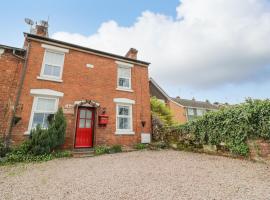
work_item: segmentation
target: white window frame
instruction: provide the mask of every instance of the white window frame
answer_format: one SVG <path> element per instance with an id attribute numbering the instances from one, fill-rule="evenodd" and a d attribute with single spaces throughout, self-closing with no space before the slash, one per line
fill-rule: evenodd
<path id="1" fill-rule="evenodd" d="M 188 108 L 187 111 L 188 115 L 193 116 L 195 116 L 195 112 L 194 108 Z M 192 110 L 192 114 L 191 115 L 190 110 Z"/>
<path id="2" fill-rule="evenodd" d="M 205 111 L 207 110 L 203 109 L 198 108 L 197 111 L 197 117 L 198 116 L 202 116 L 207 112 Z M 201 112 L 201 115 L 198 114 L 200 112 Z M 199 111 L 199 112 L 198 112 L 198 111 Z"/>
<path id="3" fill-rule="evenodd" d="M 34 114 L 36 112 L 36 108 L 38 100 L 39 99 L 41 98 L 46 99 L 54 99 L 55 101 L 55 106 L 54 113 L 56 113 L 58 108 L 59 103 L 59 99 L 61 96 L 62 98 L 64 94 L 60 92 L 48 89 L 31 89 L 30 92 L 30 94 L 34 96 L 34 98 L 31 111 L 30 118 L 27 131 L 23 134 L 28 135 L 29 135 L 32 129 L 32 126 Z M 51 113 L 53 112 L 49 112 L 47 113 Z"/>
<path id="4" fill-rule="evenodd" d="M 133 130 L 133 104 L 135 104 L 135 101 L 133 100 L 128 99 L 124 98 L 115 98 L 114 101 L 116 104 L 116 130 L 115 134 L 118 135 L 133 135 L 136 133 Z M 129 107 L 129 111 L 130 115 L 129 114 L 130 120 L 130 129 L 118 129 L 118 114 L 119 106 L 125 106 Z"/>
<path id="5" fill-rule="evenodd" d="M 40 75 L 40 76 L 37 77 L 37 79 L 53 81 L 58 82 L 63 82 L 62 78 L 64 65 L 65 58 L 65 54 L 69 52 L 69 50 L 58 47 L 45 44 L 40 45 L 44 48 L 45 48 L 43 59 Z M 60 66 L 56 64 L 50 63 L 50 65 L 56 66 L 60 67 L 60 75 L 59 77 L 47 75 L 44 74 L 46 62 L 46 56 L 47 52 L 58 54 L 61 54 L 63 57 L 62 65 Z"/>
<path id="6" fill-rule="evenodd" d="M 117 86 L 116 90 L 126 91 L 129 92 L 133 92 L 132 87 L 132 68 L 134 65 L 129 63 L 119 62 L 121 61 L 116 61 L 117 67 Z M 120 68 L 127 69 L 131 70 L 130 71 L 130 77 L 120 77 L 119 74 L 119 70 Z M 120 78 L 124 78 L 129 80 L 129 87 L 124 87 L 119 85 L 119 80 Z"/>

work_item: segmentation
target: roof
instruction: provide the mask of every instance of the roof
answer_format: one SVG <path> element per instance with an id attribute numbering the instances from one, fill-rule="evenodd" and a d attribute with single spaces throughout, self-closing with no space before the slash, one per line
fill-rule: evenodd
<path id="1" fill-rule="evenodd" d="M 79 49 L 93 53 L 109 57 L 112 57 L 117 59 L 124 60 L 134 63 L 142 65 L 146 65 L 147 66 L 151 63 L 147 62 L 133 59 L 118 55 L 102 51 L 97 50 L 82 46 L 57 40 L 46 37 L 40 36 L 35 34 L 25 33 L 24 34 L 27 38 L 39 40 L 55 43 L 57 44 L 66 46 L 74 48 Z"/>
<path id="2" fill-rule="evenodd" d="M 172 100 L 185 107 L 203 108 L 206 109 L 218 109 L 218 107 L 217 106 L 210 103 L 211 102 L 204 101 L 206 102 L 202 101 L 191 100 L 179 98 L 171 98 Z"/>
<path id="3" fill-rule="evenodd" d="M 149 82 L 153 84 L 164 97 L 168 99 L 166 100 L 170 100 L 171 99 L 167 93 L 155 82 L 153 78 L 150 77 L 150 78 Z"/>
<path id="4" fill-rule="evenodd" d="M 0 44 L 0 48 L 14 50 L 20 51 L 24 51 L 26 50 L 21 48 L 9 46 Z"/>
<path id="5" fill-rule="evenodd" d="M 154 80 L 153 78 L 150 78 L 149 82 L 153 84 L 163 96 L 167 98 L 167 100 L 168 100 L 175 103 L 180 106 L 185 107 L 201 108 L 208 109 L 218 109 L 218 106 L 215 105 L 210 103 L 211 102 L 204 101 L 206 102 L 200 101 L 192 100 L 177 98 L 173 98 L 168 95 Z"/>

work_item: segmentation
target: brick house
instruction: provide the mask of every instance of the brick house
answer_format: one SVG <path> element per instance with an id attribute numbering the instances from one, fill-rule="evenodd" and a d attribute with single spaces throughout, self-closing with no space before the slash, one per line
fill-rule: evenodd
<path id="1" fill-rule="evenodd" d="M 150 96 L 152 97 L 156 96 L 155 97 L 166 104 L 170 109 L 173 115 L 173 117 L 174 121 L 183 124 L 197 117 L 201 116 L 207 112 L 217 110 L 218 106 L 215 105 L 206 100 L 205 102 L 201 101 L 198 101 L 194 99 L 190 100 L 186 99 L 183 99 L 179 97 L 173 98 L 168 95 L 151 77 L 150 79 L 149 84 L 150 92 Z"/>
<path id="2" fill-rule="evenodd" d="M 92 147 L 96 145 L 108 145 L 119 144 L 128 146 L 141 142 L 141 139 L 149 141 L 151 129 L 151 121 L 148 69 L 149 63 L 137 59 L 137 50 L 131 48 L 125 56 L 121 56 L 84 47 L 48 38 L 48 30 L 43 25 L 36 25 L 35 31 L 31 33 L 25 33 L 25 43 L 23 49 L 0 46 L 0 68 L 1 72 L 0 85 L 1 92 L 0 101 L 2 110 L 0 118 L 2 135 L 10 137 L 15 144 L 19 143 L 29 136 L 30 131 L 39 124 L 45 129 L 48 125 L 48 118 L 56 112 L 58 108 L 62 106 L 67 122 L 65 148 L 73 148 Z M 4 116 L 2 109 L 7 109 Z"/>

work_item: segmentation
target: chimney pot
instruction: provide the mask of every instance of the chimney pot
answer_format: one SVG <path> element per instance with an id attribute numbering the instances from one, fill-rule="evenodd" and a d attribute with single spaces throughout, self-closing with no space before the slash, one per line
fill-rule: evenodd
<path id="1" fill-rule="evenodd" d="M 137 50 L 134 48 L 130 48 L 130 50 L 126 53 L 125 57 L 133 59 L 135 59 L 136 61 L 137 57 L 138 50 Z"/>

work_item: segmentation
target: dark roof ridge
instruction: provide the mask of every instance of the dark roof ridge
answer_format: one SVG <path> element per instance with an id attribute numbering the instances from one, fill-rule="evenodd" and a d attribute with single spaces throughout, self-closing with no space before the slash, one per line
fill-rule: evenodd
<path id="1" fill-rule="evenodd" d="M 24 32 L 24 36 L 25 35 L 28 37 L 32 38 L 46 41 L 60 44 L 61 45 L 69 46 L 71 47 L 80 49 L 91 52 L 108 56 L 113 57 L 120 59 L 129 61 L 134 63 L 146 65 L 148 66 L 151 63 L 145 61 L 137 60 L 129 58 L 115 54 L 110 53 L 94 49 L 89 48 L 84 46 L 77 45 L 72 43 L 69 43 L 62 41 L 50 38 L 37 35 L 33 34 L 27 33 Z"/>

